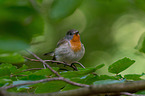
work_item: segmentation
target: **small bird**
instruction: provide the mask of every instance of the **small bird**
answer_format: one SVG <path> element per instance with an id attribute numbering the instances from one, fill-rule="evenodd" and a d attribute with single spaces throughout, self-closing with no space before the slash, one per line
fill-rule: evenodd
<path id="1" fill-rule="evenodd" d="M 53 56 L 53 60 L 61 61 L 68 64 L 73 64 L 71 63 L 79 61 L 84 55 L 85 51 L 84 45 L 81 43 L 79 32 L 78 30 L 71 29 L 73 30 L 69 30 L 64 38 L 60 40 L 59 41 L 57 44 L 57 46 L 53 52 L 50 52 L 43 55 L 48 55 Z"/>

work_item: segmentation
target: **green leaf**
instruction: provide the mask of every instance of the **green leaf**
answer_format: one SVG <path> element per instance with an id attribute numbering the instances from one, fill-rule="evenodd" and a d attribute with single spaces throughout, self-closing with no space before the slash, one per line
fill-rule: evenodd
<path id="1" fill-rule="evenodd" d="M 15 71 L 16 73 L 14 74 L 20 73 L 22 71 L 27 69 L 29 67 L 27 66 L 24 64 L 22 64 L 24 65 Z"/>
<path id="2" fill-rule="evenodd" d="M 67 84 L 65 82 L 61 81 L 49 81 L 51 82 L 43 83 L 39 84 L 35 91 L 35 93 L 43 93 L 56 92 L 61 90 L 61 88 L 62 88 Z"/>
<path id="3" fill-rule="evenodd" d="M 10 75 L 11 72 L 10 71 L 8 68 L 0 68 L 0 76 Z"/>
<path id="4" fill-rule="evenodd" d="M 35 75 L 41 75 L 48 76 L 52 74 L 52 73 L 53 72 L 48 69 L 43 69 L 39 70 L 33 73 Z M 56 71 L 58 71 L 60 69 L 57 67 L 51 67 Z"/>
<path id="5" fill-rule="evenodd" d="M 7 0 L 0 4 L 0 14 L 1 12 L 0 19 L 0 53 L 4 53 L 13 52 L 19 51 L 25 49 L 29 47 L 29 43 L 31 42 L 32 38 L 32 37 L 42 35 L 44 22 L 43 21 L 43 20 L 36 12 L 33 7 L 29 4 L 28 0 L 23 1 L 19 0 L 7 1 Z M 15 14 L 18 13 L 20 14 Z"/>
<path id="6" fill-rule="evenodd" d="M 45 76 L 41 75 L 29 75 L 27 80 L 38 80 L 45 79 Z"/>
<path id="7" fill-rule="evenodd" d="M 29 86 L 31 85 L 21 85 L 23 86 L 18 86 L 17 88 L 17 92 L 19 92 L 26 89 L 27 89 L 31 88 Z M 18 81 L 13 81 L 13 84 L 12 85 L 22 84 L 23 83 L 31 82 L 33 81 L 27 80 L 28 81 L 24 80 L 20 80 Z"/>
<path id="8" fill-rule="evenodd" d="M 1 78 L 0 81 L 0 87 L 1 87 L 7 83 L 8 84 L 12 82 L 12 80 L 10 79 L 5 78 Z"/>
<path id="9" fill-rule="evenodd" d="M 7 63 L 20 63 L 24 62 L 25 59 L 19 54 L 17 53 L 8 53 L 10 54 L 6 53 L 8 54 L 0 54 L 0 62 Z"/>
<path id="10" fill-rule="evenodd" d="M 72 84 L 68 84 L 60 91 L 65 91 L 74 89 L 81 88 L 79 86 L 71 85 Z M 84 84 L 85 80 L 84 82 L 85 79 L 74 78 L 70 80 L 78 83 Z"/>
<path id="11" fill-rule="evenodd" d="M 50 12 L 50 18 L 55 21 L 57 21 L 66 17 L 72 14 L 77 8 L 78 6 L 79 8 L 79 6 L 83 0 L 54 0 L 54 2 L 52 4 Z"/>
<path id="12" fill-rule="evenodd" d="M 79 71 L 73 71 L 61 72 L 60 75 L 67 78 L 72 78 L 81 77 L 90 73 L 94 72 L 99 69 L 103 67 L 104 65 L 105 64 L 100 64 L 102 65 L 99 65 L 95 68 L 84 68 L 86 69 L 83 68 Z"/>
<path id="13" fill-rule="evenodd" d="M 90 84 L 88 85 L 92 84 L 94 84 L 92 83 L 98 80 L 100 80 L 98 75 L 89 74 L 84 80 L 85 85 L 86 84 Z"/>
<path id="14" fill-rule="evenodd" d="M 125 79 L 123 80 L 104 80 L 96 81 L 93 83 L 94 85 L 103 84 L 111 84 L 118 83 L 122 83 L 126 80 Z"/>
<path id="15" fill-rule="evenodd" d="M 125 78 L 128 80 L 142 80 L 140 77 L 144 75 L 136 74 L 126 74 L 128 75 L 124 75 L 124 79 Z"/>
<path id="16" fill-rule="evenodd" d="M 143 90 L 144 91 L 139 91 L 134 94 L 138 94 L 135 96 L 144 96 L 145 95 L 145 91 Z"/>
<path id="17" fill-rule="evenodd" d="M 0 53 L 9 52 L 13 52 L 22 50 L 29 47 L 29 45 L 25 42 L 19 39 L 10 38 L 8 37 L 9 38 L 4 38 L 0 36 Z"/>
<path id="18" fill-rule="evenodd" d="M 101 80 L 111 79 L 112 80 L 118 80 L 119 78 L 112 76 L 104 75 L 100 75 L 99 78 Z"/>
<path id="19" fill-rule="evenodd" d="M 10 74 L 15 72 L 17 70 L 16 66 L 14 66 L 11 64 L 1 64 L 0 67 L 0 76 L 10 75 Z"/>
<path id="20" fill-rule="evenodd" d="M 123 71 L 132 65 L 135 61 L 130 59 L 126 57 L 124 58 L 119 60 L 115 62 L 111 65 L 109 66 L 108 70 L 109 72 L 117 74 Z"/>
<path id="21" fill-rule="evenodd" d="M 145 31 L 141 36 L 136 47 L 135 48 L 139 50 L 141 52 L 145 53 Z"/>

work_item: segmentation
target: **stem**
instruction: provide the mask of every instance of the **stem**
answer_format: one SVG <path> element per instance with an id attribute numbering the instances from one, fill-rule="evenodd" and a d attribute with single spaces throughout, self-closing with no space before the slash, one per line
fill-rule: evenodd
<path id="1" fill-rule="evenodd" d="M 3 89 L 7 89 L 20 86 L 25 85 L 35 84 L 44 82 L 53 81 L 57 81 L 55 80 L 59 81 L 63 81 L 76 86 L 83 87 L 89 87 L 89 85 L 77 83 L 69 80 L 62 77 L 57 77 L 55 78 L 43 79 L 41 80 L 28 82 L 15 85 L 12 85 L 1 88 Z"/>
<path id="2" fill-rule="evenodd" d="M 59 72 L 57 72 L 50 67 L 46 62 L 37 56 L 37 55 L 30 51 L 27 50 L 25 50 L 36 58 L 41 62 L 42 62 L 44 66 L 46 66 L 55 74 L 59 77 L 61 76 L 57 73 Z"/>

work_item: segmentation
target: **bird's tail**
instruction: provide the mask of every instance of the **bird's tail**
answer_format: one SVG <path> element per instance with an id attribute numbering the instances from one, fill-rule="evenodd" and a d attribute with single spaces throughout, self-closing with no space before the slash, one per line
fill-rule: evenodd
<path id="1" fill-rule="evenodd" d="M 46 53 L 45 52 L 44 56 L 48 55 L 53 57 L 52 60 L 56 60 L 55 55 L 53 50 L 52 52 Z"/>
<path id="2" fill-rule="evenodd" d="M 53 52 L 45 53 L 44 56 L 49 55 L 50 56 L 54 56 L 54 52 L 52 51 Z"/>

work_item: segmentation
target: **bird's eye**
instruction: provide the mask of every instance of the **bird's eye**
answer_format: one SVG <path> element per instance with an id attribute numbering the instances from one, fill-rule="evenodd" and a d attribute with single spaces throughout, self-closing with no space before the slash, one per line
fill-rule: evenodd
<path id="1" fill-rule="evenodd" d="M 69 35 L 73 35 L 70 31 Z"/>

